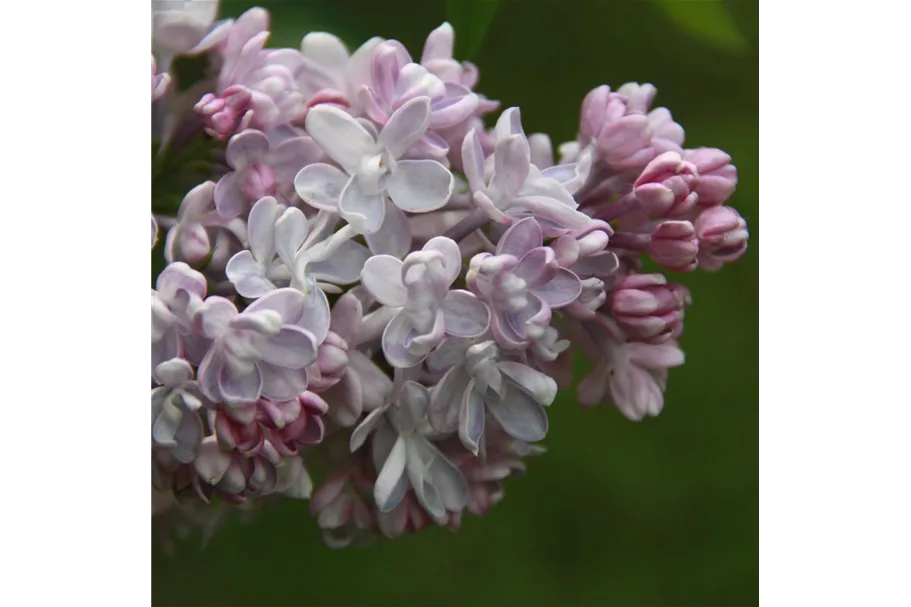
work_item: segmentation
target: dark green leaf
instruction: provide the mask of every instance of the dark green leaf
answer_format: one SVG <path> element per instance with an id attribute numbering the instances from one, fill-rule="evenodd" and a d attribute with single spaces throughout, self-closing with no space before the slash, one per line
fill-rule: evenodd
<path id="1" fill-rule="evenodd" d="M 456 52 L 455 56 L 464 60 L 471 60 L 479 49 L 500 4 L 499 0 L 447 0 L 446 4 L 447 18 L 455 31 Z"/>
<path id="2" fill-rule="evenodd" d="M 740 31 L 730 13 L 722 0 L 653 0 L 680 28 L 703 41 L 723 49 L 731 51 L 742 51 L 747 48 L 748 42 Z"/>

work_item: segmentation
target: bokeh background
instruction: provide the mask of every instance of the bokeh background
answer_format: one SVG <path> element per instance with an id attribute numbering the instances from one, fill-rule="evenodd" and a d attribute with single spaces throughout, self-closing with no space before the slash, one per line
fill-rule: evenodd
<path id="1" fill-rule="evenodd" d="M 473 58 L 482 71 L 478 90 L 508 106 L 520 105 L 526 133 L 547 132 L 556 144 L 576 137 L 580 101 L 590 89 L 603 83 L 616 87 L 628 81 L 651 82 L 660 89 L 655 105 L 668 107 L 687 131 L 687 147 L 714 146 L 731 153 L 739 170 L 739 186 L 730 202 L 748 221 L 752 238 L 745 258 L 715 274 L 701 272 L 670 277 L 692 288 L 695 304 L 688 310 L 682 343 L 688 363 L 671 371 L 665 409 L 659 418 L 631 424 L 610 407 L 580 410 L 571 391 L 562 393 L 549 411 L 551 426 L 545 455 L 529 459 L 527 476 L 506 481 L 506 499 L 483 518 L 467 517 L 456 535 L 438 528 L 364 548 L 326 549 L 305 502 L 288 501 L 246 523 L 233 516 L 202 549 L 198 537 L 179 544 L 172 556 L 155 547 L 153 554 L 153 604 L 173 607 L 302 605 L 485 606 L 597 606 L 746 605 L 758 603 L 758 152 L 758 3 L 753 1 L 673 0 L 502 0 Z M 272 46 L 296 46 L 307 31 L 335 32 L 353 48 L 373 34 L 400 40 L 419 58 L 426 34 L 448 17 L 445 0 L 396 1 L 330 0 L 263 0 L 258 3 L 272 12 Z M 222 15 L 237 16 L 253 3 L 223 0 Z M 457 53 L 469 46 L 455 18 Z M 470 26 L 471 11 L 456 5 L 457 17 Z"/>

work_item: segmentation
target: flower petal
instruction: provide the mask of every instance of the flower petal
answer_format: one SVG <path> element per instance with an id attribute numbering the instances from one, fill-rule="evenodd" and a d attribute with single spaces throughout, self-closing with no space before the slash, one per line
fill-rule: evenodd
<path id="1" fill-rule="evenodd" d="M 401 209 L 405 211 L 419 213 L 436 210 L 444 206 L 451 196 L 454 186 L 454 178 L 448 169 L 437 161 L 424 159 L 425 160 L 403 160 L 399 162 L 396 168 L 387 179 L 387 190 L 392 201 Z"/>
<path id="2" fill-rule="evenodd" d="M 378 231 L 383 222 L 385 214 L 385 201 L 382 194 L 364 194 L 356 180 L 352 179 L 346 185 L 341 194 L 338 209 L 341 215 L 354 229 L 363 234 L 368 234 Z"/>
<path id="3" fill-rule="evenodd" d="M 488 398 L 486 402 L 488 409 L 506 433 L 514 438 L 527 442 L 533 442 L 543 439 L 546 435 L 548 427 L 548 420 L 543 407 L 529 394 L 520 389 L 510 382 L 504 382 L 502 396 L 498 399 Z"/>
<path id="4" fill-rule="evenodd" d="M 453 336 L 468 338 L 476 337 L 484 333 L 490 325 L 490 309 L 471 292 L 463 290 L 453 290 L 448 293 L 441 306 L 444 316 L 446 333 Z"/>
<path id="5" fill-rule="evenodd" d="M 384 219 L 378 231 L 365 235 L 365 239 L 371 252 L 376 255 L 385 254 L 401 259 L 411 250 L 412 236 L 411 228 L 408 218 L 405 213 L 389 200 L 387 198 Z"/>
<path id="6" fill-rule="evenodd" d="M 188 362 L 180 358 L 173 358 L 158 365 L 155 370 L 155 375 L 159 382 L 165 386 L 178 387 L 193 378 L 193 372 L 192 368 Z"/>
<path id="7" fill-rule="evenodd" d="M 423 136 L 429 123 L 431 111 L 431 106 L 429 97 L 422 96 L 411 99 L 396 110 L 389 118 L 381 130 L 378 137 L 378 143 L 390 153 L 394 158 L 398 159 Z"/>
<path id="8" fill-rule="evenodd" d="M 366 440 L 369 435 L 373 432 L 384 418 L 385 412 L 384 408 L 379 408 L 370 412 L 364 419 L 352 432 L 349 442 L 349 448 L 352 453 L 360 448 Z"/>
<path id="9" fill-rule="evenodd" d="M 470 388 L 471 378 L 461 364 L 449 369 L 434 388 L 428 413 L 428 418 L 432 427 L 439 432 L 452 432 L 458 428 L 459 412 L 461 408 L 465 391 Z"/>
<path id="10" fill-rule="evenodd" d="M 331 320 L 331 311 L 326 294 L 320 288 L 314 288 L 306 298 L 300 319 L 296 324 L 311 333 L 315 339 L 315 344 L 320 344 L 325 340 L 328 333 Z"/>
<path id="11" fill-rule="evenodd" d="M 245 308 L 244 313 L 251 313 L 263 310 L 273 310 L 279 313 L 282 325 L 291 324 L 298 324 L 302 316 L 306 300 L 305 294 L 290 288 L 280 288 L 260 298 Z"/>
<path id="12" fill-rule="evenodd" d="M 444 276 L 448 285 L 451 285 L 459 275 L 462 269 L 462 255 L 458 244 L 450 238 L 442 236 L 438 236 L 429 240 L 422 248 L 423 251 L 437 251 L 443 256 Z"/>
<path id="13" fill-rule="evenodd" d="M 494 171 L 491 181 L 491 186 L 496 188 L 506 200 L 511 199 L 517 195 L 529 177 L 530 169 L 530 153 L 527 140 L 523 136 L 513 135 L 497 142 L 494 154 Z"/>
<path id="14" fill-rule="evenodd" d="M 259 367 L 254 364 L 245 369 L 230 363 L 222 366 L 218 381 L 220 395 L 226 404 L 233 405 L 254 402 L 260 398 L 263 382 Z"/>
<path id="15" fill-rule="evenodd" d="M 221 177 L 215 187 L 215 192 L 214 196 L 216 211 L 224 218 L 232 218 L 241 215 L 248 207 L 249 202 L 243 195 L 241 191 L 239 182 L 240 176 L 238 172 L 230 172 Z"/>
<path id="16" fill-rule="evenodd" d="M 269 152 L 269 141 L 266 135 L 260 131 L 252 129 L 248 129 L 231 137 L 227 145 L 225 154 L 228 165 L 235 170 L 240 170 L 256 162 Z"/>
<path id="17" fill-rule="evenodd" d="M 297 254 L 303 245 L 309 231 L 309 225 L 306 217 L 300 209 L 291 206 L 283 212 L 274 223 L 274 246 L 283 264 L 290 269 L 294 268 Z"/>
<path id="18" fill-rule="evenodd" d="M 534 218 L 528 217 L 513 224 L 501 237 L 497 245 L 496 255 L 510 254 L 520 260 L 533 249 L 542 247 L 543 241 L 543 234 L 540 226 Z"/>
<path id="19" fill-rule="evenodd" d="M 391 510 L 401 501 L 407 489 L 407 483 L 408 477 L 404 474 L 407 457 L 406 450 L 406 443 L 404 437 L 398 437 L 377 478 L 374 489 L 374 497 L 378 509 L 383 512 L 387 512 Z"/>
<path id="20" fill-rule="evenodd" d="M 559 268 L 557 272 L 552 279 L 543 285 L 532 289 L 534 293 L 544 301 L 549 306 L 555 309 L 568 305 L 577 299 L 582 291 L 582 287 L 580 279 L 572 272 L 564 268 Z"/>
<path id="21" fill-rule="evenodd" d="M 316 163 L 303 167 L 294 178 L 294 185 L 297 195 L 309 205 L 318 209 L 337 212 L 341 194 L 349 180 L 348 176 L 337 168 L 331 165 L 320 163 Z"/>
<path id="22" fill-rule="evenodd" d="M 511 361 L 500 361 L 497 366 L 499 370 L 503 373 L 518 386 L 534 398 L 541 404 L 547 406 L 551 404 L 557 395 L 557 384 L 551 377 L 524 364 Z"/>
<path id="23" fill-rule="evenodd" d="M 241 296 L 252 299 L 260 298 L 277 288 L 266 276 L 265 268 L 255 260 L 250 250 L 242 250 L 231 257 L 225 268 L 226 276 Z"/>
<path id="24" fill-rule="evenodd" d="M 345 111 L 329 104 L 320 104 L 310 109 L 305 119 L 306 131 L 328 155 L 346 170 L 350 176 L 357 173 L 362 158 L 376 153 L 377 145 L 370 133 Z"/>
<path id="25" fill-rule="evenodd" d="M 291 369 L 301 369 L 311 364 L 316 360 L 317 348 L 313 335 L 309 331 L 293 325 L 283 325 L 277 334 L 273 335 L 254 334 L 250 339 L 250 346 L 260 355 L 261 359 L 270 364 Z"/>
<path id="26" fill-rule="evenodd" d="M 485 189 L 484 168 L 485 157 L 480 139 L 475 129 L 472 129 L 463 140 L 461 152 L 464 172 L 470 188 L 471 192 Z"/>
<path id="27" fill-rule="evenodd" d="M 353 241 L 346 241 L 339 246 L 334 254 L 324 260 L 308 264 L 307 272 L 316 279 L 339 285 L 351 284 L 358 281 L 366 262 L 370 257 L 370 251 L 362 245 Z"/>
<path id="28" fill-rule="evenodd" d="M 465 392 L 463 401 L 459 411 L 459 437 L 465 447 L 475 455 L 478 455 L 481 438 L 484 432 L 485 422 L 485 412 L 484 401 L 480 394 L 470 387 Z"/>
<path id="29" fill-rule="evenodd" d="M 383 351 L 388 363 L 396 368 L 404 369 L 416 366 L 425 359 L 432 346 L 424 348 L 416 347 L 410 347 L 412 341 L 416 341 L 419 337 L 408 312 L 399 312 L 387 325 L 383 332 L 382 339 Z"/>
<path id="30" fill-rule="evenodd" d="M 274 251 L 274 243 L 275 223 L 281 212 L 281 207 L 275 198 L 271 196 L 261 198 L 252 206 L 247 221 L 247 229 L 250 247 L 254 259 L 263 264 L 270 262 Z"/>
<path id="31" fill-rule="evenodd" d="M 308 379 L 305 368 L 295 369 L 287 368 L 283 366 L 275 365 L 260 361 L 259 365 L 263 380 L 262 393 L 263 397 L 279 402 L 295 399 L 307 389 Z"/>
<path id="32" fill-rule="evenodd" d="M 361 273 L 361 279 L 363 287 L 380 303 L 388 306 L 401 307 L 407 303 L 407 292 L 401 277 L 403 264 L 401 260 L 389 255 L 377 255 L 367 260 Z"/>

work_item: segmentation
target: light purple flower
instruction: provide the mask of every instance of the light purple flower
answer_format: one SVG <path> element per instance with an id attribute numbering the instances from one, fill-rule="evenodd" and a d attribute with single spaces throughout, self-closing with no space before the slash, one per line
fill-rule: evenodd
<path id="1" fill-rule="evenodd" d="M 435 156 L 444 156 L 448 151 L 448 147 L 440 137 L 431 132 L 436 129 L 451 127 L 462 122 L 474 114 L 480 100 L 467 86 L 451 81 L 445 82 L 422 65 L 414 63 L 405 47 L 397 41 L 386 41 L 377 45 L 372 51 L 371 64 L 371 80 L 369 85 L 362 86 L 359 93 L 367 115 L 378 124 L 383 125 L 398 108 L 411 99 L 421 96 L 429 97 L 431 108 L 428 128 L 430 132 L 424 133 L 418 144 L 422 152 Z"/>
<path id="2" fill-rule="evenodd" d="M 152 291 L 152 342 L 151 353 L 153 378 L 159 365 L 172 359 L 183 357 L 197 365 L 205 351 L 205 340 L 195 332 L 192 326 L 192 316 L 202 303 L 207 289 L 207 283 L 204 276 L 184 263 L 178 262 L 168 265 L 157 278 L 156 289 Z"/>
<path id="3" fill-rule="evenodd" d="M 326 390 L 324 397 L 330 405 L 328 416 L 337 424 L 346 427 L 354 425 L 364 411 L 371 411 L 382 406 L 392 389 L 392 381 L 365 353 L 357 349 L 360 344 L 374 339 L 382 333 L 395 309 L 382 308 L 364 317 L 362 302 L 350 291 L 339 298 L 332 310 L 330 328 L 347 344 L 348 366 L 338 383 Z"/>
<path id="4" fill-rule="evenodd" d="M 421 65 L 444 82 L 460 84 L 470 90 L 477 84 L 479 74 L 477 66 L 468 61 L 458 62 L 453 58 L 454 40 L 454 30 L 448 22 L 444 22 L 430 33 L 426 39 L 421 58 Z"/>
<path id="5" fill-rule="evenodd" d="M 278 468 L 284 460 L 269 442 L 265 443 L 261 452 L 256 455 L 249 456 L 237 451 L 226 451 L 221 448 L 215 435 L 204 438 L 198 454 L 192 465 L 196 476 L 190 480 L 199 495 L 206 502 L 213 493 L 229 503 L 236 504 L 244 503 L 246 499 L 262 497 L 273 493 L 278 485 Z"/>
<path id="6" fill-rule="evenodd" d="M 730 207 L 724 206 L 714 206 L 704 210 L 696 219 L 694 225 L 699 244 L 699 252 L 698 259 L 700 267 L 709 271 L 718 271 L 724 263 L 730 263 L 740 258 L 746 252 L 749 236 L 746 222 L 737 211 Z"/>
<path id="7" fill-rule="evenodd" d="M 309 317 L 305 294 L 293 289 L 285 288 L 273 291 L 254 302 L 239 314 L 233 303 L 221 297 L 210 296 L 194 315 L 194 323 L 206 337 L 213 341 L 198 371 L 200 388 L 203 394 L 213 402 L 223 402 L 230 406 L 254 402 L 263 397 L 275 401 L 286 401 L 296 397 L 307 388 L 306 367 L 315 361 L 318 346 L 328 331 L 328 319 Z"/>
<path id="8" fill-rule="evenodd" d="M 202 397 L 193 378 L 193 370 L 188 362 L 177 357 L 157 365 L 155 376 L 162 385 L 153 389 L 151 394 L 152 416 L 152 444 L 169 452 L 174 459 L 182 463 L 192 462 L 197 453 L 203 437 L 203 424 L 197 412 L 203 405 Z"/>
<path id="9" fill-rule="evenodd" d="M 296 73 L 298 88 L 304 97 L 307 110 L 321 103 L 332 103 L 349 111 L 354 115 L 362 115 L 362 105 L 356 92 L 370 81 L 370 66 L 372 51 L 383 40 L 376 36 L 364 42 L 351 56 L 342 41 L 334 35 L 323 32 L 313 32 L 306 35 L 301 42 L 301 52 L 302 62 Z"/>
<path id="10" fill-rule="evenodd" d="M 469 291 L 449 289 L 461 271 L 461 255 L 457 244 L 447 237 L 437 237 L 430 240 L 421 251 L 411 253 L 402 261 L 388 255 L 378 255 L 367 260 L 361 276 L 363 287 L 383 305 L 401 309 L 385 328 L 382 340 L 383 351 L 388 362 L 394 367 L 405 368 L 420 364 L 433 348 L 443 340 L 446 335 L 469 338 L 479 336 L 487 330 L 490 322 L 490 310 Z"/>
<path id="11" fill-rule="evenodd" d="M 358 280 L 361 270 L 370 253 L 364 246 L 349 240 L 342 240 L 344 234 L 336 233 L 328 238 L 319 240 L 326 232 L 325 226 L 331 228 L 324 213 L 317 217 L 317 229 L 312 231 L 305 215 L 295 207 L 285 208 L 272 197 L 263 197 L 252 207 L 248 220 L 248 232 L 250 247 L 235 254 L 227 264 L 226 275 L 240 295 L 249 298 L 260 297 L 276 289 L 278 285 L 289 285 L 307 295 L 307 307 L 312 309 L 312 315 L 329 320 L 329 303 L 320 285 L 331 284 L 349 284 Z"/>
<path id="12" fill-rule="evenodd" d="M 309 390 L 317 394 L 324 392 L 337 384 L 346 373 L 349 363 L 347 342 L 331 329 L 331 322 L 330 329 L 325 340 L 318 346 L 317 359 L 307 369 Z"/>
<path id="13" fill-rule="evenodd" d="M 649 118 L 640 112 L 630 110 L 626 96 L 611 91 L 609 86 L 603 85 L 594 89 L 586 95 L 582 105 L 580 125 L 580 144 L 584 146 L 591 142 L 595 144 L 602 160 L 614 169 L 624 169 L 644 166 L 658 154 L 650 144 L 651 138 Z"/>
<path id="14" fill-rule="evenodd" d="M 561 267 L 552 248 L 542 246 L 542 231 L 535 219 L 527 218 L 513 225 L 500 239 L 495 254 L 479 253 L 471 259 L 466 280 L 471 291 L 491 307 L 492 313 L 491 329 L 498 343 L 506 349 L 524 349 L 534 340 L 540 338 L 551 319 L 551 310 L 564 307 L 575 301 L 581 292 L 581 281 L 572 271 Z"/>
<path id="15" fill-rule="evenodd" d="M 459 361 L 447 370 L 434 389 L 429 412 L 429 420 L 433 428 L 440 432 L 458 431 L 460 439 L 467 449 L 477 455 L 482 448 L 486 413 L 488 411 L 507 434 L 521 441 L 532 442 L 543 439 L 547 433 L 548 423 L 544 407 L 552 404 L 558 388 L 552 379 L 520 362 L 501 359 L 499 348 L 491 340 L 473 344 L 467 340 L 447 340 L 432 356 L 431 368 L 437 368 L 453 360 Z"/>
<path id="16" fill-rule="evenodd" d="M 522 130 L 518 108 L 510 108 L 501 114 L 496 127 L 497 140 L 492 160 L 492 170 L 487 177 L 483 149 L 477 131 L 473 130 L 466 136 L 462 148 L 463 167 L 475 202 L 496 222 L 508 225 L 527 217 L 535 217 L 547 236 L 558 236 L 572 229 L 582 228 L 588 224 L 590 217 L 580 212 L 572 194 L 585 184 L 590 166 L 590 155 L 578 164 L 553 166 L 542 171 L 532 164 L 529 143 Z"/>
<path id="17" fill-rule="evenodd" d="M 305 136 L 290 136 L 285 131 L 273 131 L 268 134 L 252 129 L 248 129 L 232 137 L 227 145 L 226 158 L 231 170 L 218 181 L 214 193 L 215 204 L 218 211 L 225 219 L 247 214 L 250 205 L 267 196 L 273 196 L 283 201 L 290 201 L 293 194 L 293 178 L 301 168 L 320 159 L 322 154 L 313 140 Z"/>
<path id="18" fill-rule="evenodd" d="M 617 338 L 623 335 L 614 328 L 604 329 L 611 322 L 606 318 L 606 322 L 586 323 L 586 331 L 592 336 L 601 355 L 595 369 L 585 376 L 579 384 L 577 392 L 580 403 L 584 406 L 593 406 L 601 402 L 612 402 L 624 416 L 633 421 L 639 421 L 648 416 L 657 416 L 664 407 L 663 393 L 666 386 L 668 368 L 683 365 L 684 354 L 673 340 L 660 344 L 650 344 L 634 341 L 624 342 Z"/>
<path id="19" fill-rule="evenodd" d="M 413 489 L 420 504 L 434 519 L 446 518 L 448 512 L 463 510 L 467 497 L 467 486 L 459 470 L 425 436 L 426 416 L 431 397 L 430 393 L 424 386 L 412 381 L 405 381 L 389 401 L 381 408 L 375 410 L 351 433 L 350 448 L 352 452 L 360 448 L 369 436 L 373 435 L 371 443 L 374 464 L 379 473 L 374 486 L 374 499 L 380 512 L 389 512 L 401 502 L 409 488 Z"/>
<path id="20" fill-rule="evenodd" d="M 696 166 L 683 160 L 677 152 L 665 152 L 651 161 L 645 168 L 634 184 L 633 192 L 641 209 L 651 217 L 664 218 L 683 216 L 693 208 L 699 198 L 696 191 L 699 181 L 699 176 Z"/>
<path id="21" fill-rule="evenodd" d="M 240 247 L 240 241 L 245 230 L 241 219 L 229 220 L 221 216 L 215 208 L 214 195 L 216 187 L 215 182 L 207 181 L 191 189 L 183 199 L 178 210 L 176 223 L 167 232 L 164 252 L 166 260 L 170 263 L 181 261 L 194 265 L 208 261 L 207 267 L 222 270 L 233 251 Z"/>
<path id="22" fill-rule="evenodd" d="M 173 58 L 179 55 L 194 55 L 211 49 L 225 39 L 232 21 L 226 20 L 215 23 L 215 18 L 218 12 L 219 0 L 152 0 L 152 48 L 163 70 L 167 71 Z"/>
<path id="23" fill-rule="evenodd" d="M 581 292 L 578 298 L 562 310 L 567 314 L 582 319 L 590 319 L 606 299 L 605 282 L 614 276 L 619 266 L 619 261 L 615 253 L 607 249 L 613 229 L 608 223 L 598 220 L 594 220 L 584 228 L 572 231 L 555 240 L 551 245 L 555 253 L 557 262 L 577 275 L 581 281 Z"/>
<path id="24" fill-rule="evenodd" d="M 337 212 L 360 233 L 367 234 L 379 231 L 386 215 L 386 195 L 400 210 L 417 213 L 435 210 L 446 204 L 453 190 L 454 180 L 448 169 L 437 161 L 426 159 L 418 160 L 400 159 L 403 155 L 426 131 L 430 118 L 430 100 L 426 97 L 416 97 L 405 103 L 394 112 L 377 136 L 372 133 L 361 123 L 339 108 L 328 105 L 313 107 L 307 115 L 306 127 L 311 136 L 344 171 L 328 164 L 317 163 L 305 167 L 297 174 L 294 183 L 298 195 L 309 204 L 317 208 Z"/>

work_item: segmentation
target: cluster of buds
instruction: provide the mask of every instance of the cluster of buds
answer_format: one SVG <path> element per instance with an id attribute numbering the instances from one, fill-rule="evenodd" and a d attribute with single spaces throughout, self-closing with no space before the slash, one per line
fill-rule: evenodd
<path id="1" fill-rule="evenodd" d="M 254 7 L 235 20 L 215 21 L 214 1 L 154 3 L 152 98 L 159 156 L 185 159 L 187 142 L 206 152 L 205 179 L 169 209 L 153 200 L 152 245 L 168 262 L 152 290 L 152 469 L 158 509 L 251 507 L 271 495 L 308 500 L 329 545 L 340 546 L 367 536 L 393 537 L 434 525 L 457 529 L 465 513 L 482 516 L 504 497 L 504 479 L 525 471 L 524 457 L 540 453 L 558 388 L 569 388 L 571 352 L 578 348 L 595 367 L 576 387 L 581 405 L 611 404 L 632 421 L 661 413 L 669 369 L 685 362 L 679 343 L 691 292 L 658 273 L 641 273 L 643 256 L 672 272 L 714 271 L 744 255 L 749 235 L 743 217 L 725 203 L 735 189 L 738 175 L 728 155 L 715 148 L 684 149 L 684 131 L 665 108 L 652 108 L 655 86 L 635 83 L 594 89 L 582 101 L 578 139 L 559 146 L 559 165 L 547 134 L 525 135 L 519 107 L 506 108 L 476 92 L 478 67 L 453 58 L 454 29 L 446 22 L 429 34 L 418 62 L 399 41 L 371 38 L 352 53 L 331 33 L 307 33 L 298 49 L 268 49 L 269 14 Z M 187 54 L 204 55 L 210 70 L 199 83 L 179 83 L 174 61 Z M 306 463 L 319 460 L 323 478 L 313 482 Z"/>

